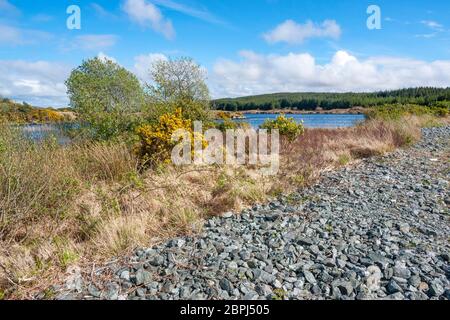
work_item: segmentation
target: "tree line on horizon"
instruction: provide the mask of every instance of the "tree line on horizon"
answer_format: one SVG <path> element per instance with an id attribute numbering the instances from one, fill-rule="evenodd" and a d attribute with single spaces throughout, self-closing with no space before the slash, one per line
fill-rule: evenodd
<path id="1" fill-rule="evenodd" d="M 227 111 L 274 110 L 286 109 L 295 110 L 315 110 L 319 108 L 324 110 L 339 109 L 345 109 L 355 107 L 369 107 L 398 104 L 414 104 L 422 106 L 434 106 L 450 108 L 450 88 L 419 87 L 396 90 L 367 93 L 303 93 L 280 93 L 259 95 L 236 98 L 229 98 L 219 99 L 212 101 L 212 109 Z"/>
<path id="2" fill-rule="evenodd" d="M 235 112 L 239 111 L 262 110 L 266 111 L 275 110 L 314 110 L 321 109 L 325 110 L 340 109 L 345 109 L 355 107 L 370 107 L 401 104 L 412 104 L 422 106 L 438 107 L 450 109 L 450 87 L 446 88 L 423 87 L 396 90 L 375 92 L 369 93 L 316 93 L 312 92 L 302 93 L 280 93 L 259 95 L 235 98 L 228 98 L 213 100 L 211 102 L 212 109 L 218 110 Z M 73 111 L 71 107 L 63 108 L 41 108 L 33 106 L 25 102 L 19 103 L 7 98 L 0 97 L 0 118 L 9 122 L 23 123 L 30 122 L 42 123 L 43 122 L 54 122 L 69 121 L 58 112 L 64 111 Z"/>
<path id="3" fill-rule="evenodd" d="M 19 103 L 7 98 L 0 97 L 0 123 L 3 121 L 9 123 L 19 124 L 32 123 L 44 123 L 67 122 L 71 122 L 71 117 L 67 114 L 63 112 L 71 110 L 67 108 L 57 109 L 49 107 L 36 107 L 31 105 L 26 102 Z"/>

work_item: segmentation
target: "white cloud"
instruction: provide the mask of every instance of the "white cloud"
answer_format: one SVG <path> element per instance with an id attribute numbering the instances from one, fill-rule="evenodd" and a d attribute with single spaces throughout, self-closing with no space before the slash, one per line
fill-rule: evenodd
<path id="1" fill-rule="evenodd" d="M 117 19 L 117 16 L 114 14 L 110 12 L 100 5 L 96 3 L 91 3 L 91 7 L 96 13 L 99 17 L 109 19 Z"/>
<path id="2" fill-rule="evenodd" d="M 291 44 L 298 44 L 303 42 L 309 38 L 327 38 L 338 39 L 342 32 L 340 26 L 333 20 L 326 20 L 320 24 L 316 24 L 311 21 L 308 21 L 304 24 L 299 24 L 292 20 L 287 20 L 274 29 L 268 32 L 263 35 L 264 39 L 269 43 L 285 42 Z"/>
<path id="3" fill-rule="evenodd" d="M 191 16 L 211 23 L 222 24 L 226 24 L 226 23 L 209 12 L 204 9 L 199 9 L 192 7 L 170 0 L 150 0 L 154 3 L 160 6 Z"/>
<path id="4" fill-rule="evenodd" d="M 214 98 L 239 96 L 279 92 L 343 92 L 352 91 L 356 92 L 386 90 L 423 86 L 450 87 L 450 60 L 439 60 L 430 62 L 406 58 L 382 57 L 370 57 L 362 60 L 345 51 L 337 51 L 327 63 L 319 64 L 310 53 L 291 53 L 284 55 L 271 54 L 263 55 L 250 51 L 241 51 L 239 61 L 227 60 L 223 59 L 216 62 L 210 75 L 208 82 Z M 44 61 L 29 62 L 20 60 L 0 60 L 0 95 L 40 106 L 66 106 L 68 102 L 64 82 L 70 74 L 71 67 L 61 63 Z M 158 60 L 168 60 L 167 56 L 160 52 L 136 56 L 131 71 L 135 73 L 142 82 L 150 82 L 150 71 L 154 62 Z M 116 60 L 101 52 L 97 56 L 102 59 Z"/>
<path id="5" fill-rule="evenodd" d="M 314 91 L 318 92 L 333 91 L 339 92 L 352 91 L 373 91 L 422 86 L 434 86 L 439 87 L 450 86 L 450 60 L 428 62 L 424 61 L 405 58 L 375 57 L 361 60 L 345 51 L 336 52 L 330 62 L 323 64 L 318 64 L 313 56 L 307 53 L 290 53 L 286 55 L 260 55 L 253 52 L 244 51 L 240 53 L 242 61 L 220 60 L 214 65 L 213 73 L 210 83 L 214 97 L 238 96 L 278 92 Z"/>
<path id="6" fill-rule="evenodd" d="M 21 60 L 0 60 L 0 95 L 6 97 L 19 101 L 25 101 L 31 104 L 39 106 L 57 106 L 55 107 L 67 106 L 68 102 L 66 94 L 66 87 L 64 83 L 70 73 L 71 68 L 65 64 L 43 61 L 30 62 Z"/>
<path id="7" fill-rule="evenodd" d="M 16 27 L 3 24 L 0 24 L 0 46 L 7 46 L 28 45 L 41 43 L 43 41 L 47 41 L 52 38 L 52 35 L 46 32 L 36 30 L 28 29 L 24 29 Z"/>
<path id="8" fill-rule="evenodd" d="M 80 49 L 88 51 L 96 51 L 103 50 L 109 48 L 113 46 L 117 43 L 118 38 L 116 35 L 108 34 L 101 35 L 99 34 L 89 34 L 87 35 L 82 35 L 76 37 L 69 47 L 69 49 Z"/>
<path id="9" fill-rule="evenodd" d="M 155 31 L 164 35 L 168 39 L 173 39 L 175 36 L 175 31 L 171 21 L 163 17 L 162 13 L 155 5 L 144 0 L 126 0 L 122 8 L 127 14 L 131 20 L 137 23 L 143 27 L 150 27 Z"/>
<path id="10" fill-rule="evenodd" d="M 441 31 L 443 31 L 443 25 L 435 21 L 429 20 L 422 20 L 421 23 L 422 24 L 434 30 Z"/>
<path id="11" fill-rule="evenodd" d="M 166 55 L 159 53 L 149 53 L 151 54 L 144 55 L 140 55 L 134 58 L 134 66 L 133 71 L 140 80 L 144 82 L 149 82 L 151 81 L 150 72 L 154 63 L 157 61 L 162 60 L 166 61 L 168 59 Z"/>
<path id="12" fill-rule="evenodd" d="M 109 60 L 109 61 L 113 61 L 111 62 L 117 63 L 117 60 L 114 58 L 109 56 L 102 52 L 99 52 L 97 56 L 101 61 L 105 62 Z"/>
<path id="13" fill-rule="evenodd" d="M 12 4 L 7 0 L 0 0 L 0 14 L 14 15 L 18 15 L 20 14 L 20 10 Z"/>

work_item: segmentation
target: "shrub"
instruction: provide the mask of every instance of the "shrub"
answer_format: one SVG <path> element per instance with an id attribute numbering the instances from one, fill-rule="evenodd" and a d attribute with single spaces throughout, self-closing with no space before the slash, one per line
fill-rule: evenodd
<path id="1" fill-rule="evenodd" d="M 56 111 L 48 109 L 34 109 L 29 113 L 27 117 L 28 119 L 26 120 L 33 122 L 47 123 L 52 122 L 63 122 L 65 121 L 65 117 L 60 113 Z"/>
<path id="2" fill-rule="evenodd" d="M 298 123 L 292 118 L 288 118 L 284 115 L 281 115 L 274 120 L 266 120 L 262 126 L 261 124 L 261 129 L 266 129 L 270 131 L 273 130 L 278 129 L 281 136 L 285 136 L 291 142 L 293 141 L 303 134 L 304 134 L 304 127 L 302 123 Z"/>
<path id="3" fill-rule="evenodd" d="M 442 102 L 430 107 L 411 104 L 400 104 L 386 105 L 372 108 L 367 112 L 367 116 L 371 119 L 394 120 L 399 120 L 404 117 L 411 116 L 423 116 L 427 115 L 431 116 L 444 117 L 449 114 L 449 106 L 444 102 Z"/>
<path id="4" fill-rule="evenodd" d="M 441 117 L 445 117 L 449 115 L 450 115 L 450 102 L 446 101 L 436 103 L 432 108 L 434 115 Z"/>
<path id="5" fill-rule="evenodd" d="M 156 164 L 159 162 L 170 162 L 172 149 L 178 142 L 172 140 L 172 135 L 178 130 L 185 130 L 189 132 L 192 143 L 194 139 L 194 133 L 191 119 L 184 119 L 180 108 L 173 113 L 169 113 L 162 115 L 157 123 L 143 125 L 137 128 L 137 133 L 141 141 L 138 151 L 138 155 L 144 164 Z M 202 137 L 203 145 L 204 147 L 205 145 L 204 139 Z"/>
<path id="6" fill-rule="evenodd" d="M 217 123 L 216 128 L 222 131 L 231 130 L 237 129 L 238 128 L 238 124 L 232 120 L 230 119 L 224 119 L 224 120 Z"/>
<path id="7" fill-rule="evenodd" d="M 230 120 L 231 118 L 231 114 L 227 112 L 222 111 L 218 111 L 220 112 L 217 112 L 216 117 L 219 119 L 226 120 Z"/>

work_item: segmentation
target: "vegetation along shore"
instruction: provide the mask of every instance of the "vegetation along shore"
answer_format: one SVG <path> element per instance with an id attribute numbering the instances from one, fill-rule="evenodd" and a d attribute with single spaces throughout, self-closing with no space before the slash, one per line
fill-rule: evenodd
<path id="1" fill-rule="evenodd" d="M 441 272 L 449 260 L 441 248 L 447 246 L 441 238 L 448 233 L 448 195 L 447 177 L 450 89 L 422 88 L 371 94 L 298 94 L 297 102 L 312 98 L 307 107 L 280 102 L 280 106 L 240 105 L 227 101 L 211 101 L 202 68 L 188 58 L 157 62 L 151 73 L 152 82 L 143 86 L 134 75 L 111 60 L 93 58 L 74 69 L 66 83 L 72 108 L 62 111 L 46 109 L 34 117 L 34 109 L 5 99 L 1 102 L 0 152 L 0 298 L 35 298 L 48 299 L 68 297 L 116 299 L 121 298 L 271 298 L 376 297 L 411 298 L 440 297 L 448 294 L 448 284 Z M 222 111 L 239 112 L 265 108 L 272 110 L 307 110 L 321 112 L 353 108 L 367 114 L 367 121 L 353 127 L 337 129 L 309 129 L 283 115 L 262 125 L 270 131 L 278 128 L 281 134 L 280 169 L 275 177 L 263 176 L 256 166 L 173 166 L 169 160 L 174 143 L 170 138 L 177 129 L 192 131 L 192 121 L 202 121 L 205 127 L 223 130 L 247 126 L 222 113 L 217 123 L 215 113 Z M 14 123 L 72 121 L 78 122 L 71 144 L 61 145 L 50 138 L 37 143 L 26 138 Z M 289 251 L 289 264 L 281 264 L 283 246 L 301 245 Z M 200 275 L 194 276 L 194 260 L 209 269 Z M 386 260 L 369 254 L 376 247 L 386 251 Z M 397 204 L 388 203 L 386 197 L 394 188 L 402 191 L 392 198 Z M 186 255 L 193 247 L 197 259 L 186 261 Z M 97 272 L 97 267 L 107 264 L 112 272 Z M 163 272 L 171 272 L 176 282 L 162 277 Z M 417 197 L 416 188 L 428 196 L 423 199 Z M 304 260 L 309 261 L 302 269 L 296 265 Z M 351 280 L 338 282 L 345 273 Z M 179 261 L 175 268 L 170 253 Z M 432 258 L 423 251 L 436 252 Z M 217 280 L 209 287 L 209 277 Z"/>

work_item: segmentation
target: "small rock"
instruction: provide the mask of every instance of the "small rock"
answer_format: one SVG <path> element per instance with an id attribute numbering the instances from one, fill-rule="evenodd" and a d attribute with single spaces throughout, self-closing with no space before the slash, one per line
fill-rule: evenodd
<path id="1" fill-rule="evenodd" d="M 339 288 L 340 292 L 344 295 L 346 295 L 348 296 L 353 293 L 353 286 L 351 282 L 349 281 L 341 280 L 337 280 L 333 282 L 333 286 Z"/>
<path id="2" fill-rule="evenodd" d="M 101 292 L 95 285 L 92 284 L 88 286 L 88 291 L 91 296 L 95 298 L 100 298 L 102 293 Z"/>
<path id="3" fill-rule="evenodd" d="M 367 272 L 369 275 L 366 281 L 366 285 L 369 291 L 374 292 L 379 290 L 380 288 L 380 283 L 382 276 L 381 270 L 376 266 L 371 266 L 367 268 Z"/>
<path id="4" fill-rule="evenodd" d="M 427 292 L 429 289 L 429 287 L 427 283 L 425 282 L 421 282 L 418 287 L 419 290 L 423 292 Z"/>
<path id="5" fill-rule="evenodd" d="M 410 278 L 409 277 L 408 283 L 412 286 L 416 288 L 420 285 L 421 281 L 421 280 L 420 276 L 415 275 Z"/>
<path id="6" fill-rule="evenodd" d="M 392 280 L 391 280 L 386 287 L 388 293 L 393 294 L 398 292 L 402 292 L 403 291 L 402 288 L 398 285 L 396 281 Z"/>
<path id="7" fill-rule="evenodd" d="M 120 279 L 127 281 L 130 281 L 130 272 L 127 270 L 123 270 L 125 271 L 122 271 L 120 275 Z"/>
<path id="8" fill-rule="evenodd" d="M 108 300 L 118 300 L 120 288 L 118 284 L 114 283 L 109 283 L 106 288 L 105 299 Z"/>
<path id="9" fill-rule="evenodd" d="M 136 285 L 140 286 L 141 285 L 147 285 L 152 282 L 153 277 L 152 277 L 151 273 L 141 268 L 142 269 L 138 269 L 135 276 Z"/>
<path id="10" fill-rule="evenodd" d="M 298 237 L 297 239 L 297 243 L 301 245 L 308 246 L 310 246 L 314 244 L 314 241 L 312 239 L 304 237 Z"/>
<path id="11" fill-rule="evenodd" d="M 411 272 L 405 267 L 399 267 L 395 266 L 393 272 L 394 270 L 394 275 L 401 278 L 405 279 L 409 279 L 411 276 Z"/>
<path id="12" fill-rule="evenodd" d="M 227 219 L 232 218 L 234 216 L 233 212 L 227 212 L 223 214 L 222 217 L 222 218 Z"/>
<path id="13" fill-rule="evenodd" d="M 220 287 L 224 290 L 230 294 L 232 294 L 234 290 L 234 288 L 230 281 L 228 279 L 224 278 L 219 281 L 219 283 Z"/>
<path id="14" fill-rule="evenodd" d="M 428 292 L 430 296 L 435 297 L 439 297 L 444 294 L 445 290 L 440 281 L 439 280 L 435 280 L 430 283 Z"/>
<path id="15" fill-rule="evenodd" d="M 306 281 L 313 285 L 317 283 L 317 281 L 314 276 L 311 272 L 307 270 L 303 270 L 304 278 L 305 276 Z"/>

